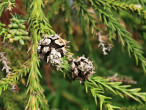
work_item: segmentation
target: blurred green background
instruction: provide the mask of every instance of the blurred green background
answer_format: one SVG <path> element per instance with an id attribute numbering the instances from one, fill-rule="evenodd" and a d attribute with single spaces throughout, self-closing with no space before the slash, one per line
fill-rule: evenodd
<path id="1" fill-rule="evenodd" d="M 134 56 L 129 57 L 128 53 L 126 48 L 122 48 L 120 41 L 116 40 L 112 42 L 114 46 L 108 54 L 109 55 L 104 56 L 100 47 L 98 47 L 99 42 L 98 37 L 92 34 L 90 28 L 83 28 L 80 23 L 81 23 L 77 16 L 78 16 L 74 10 L 69 10 L 69 12 L 64 8 L 68 7 L 60 4 L 54 0 L 50 0 L 49 2 L 46 1 L 45 9 L 46 16 L 50 22 L 54 31 L 59 34 L 62 33 L 62 37 L 68 40 L 71 40 L 70 47 L 71 52 L 73 52 L 76 56 L 80 56 L 84 54 L 86 57 L 90 57 L 91 60 L 94 61 L 94 66 L 96 67 L 96 71 L 95 76 L 100 76 L 107 77 L 112 76 L 118 72 L 118 77 L 131 76 L 133 80 L 137 82 L 137 84 L 133 84 L 132 87 L 136 87 L 143 89 L 140 91 L 146 91 L 146 77 L 141 66 L 136 66 L 136 64 Z M 70 82 L 65 80 L 61 72 L 56 71 L 51 67 L 47 66 L 44 62 L 40 62 L 40 69 L 42 77 L 40 78 L 40 82 L 44 90 L 47 101 L 49 105 L 52 110 L 99 110 L 94 101 L 94 99 L 91 94 L 86 94 L 83 86 L 77 80 Z M 144 52 L 146 51 L 146 21 L 140 19 L 136 16 L 128 13 L 124 11 L 118 13 L 121 22 L 118 22 L 124 25 L 128 31 L 132 33 L 132 37 L 140 43 Z M 27 76 L 21 79 L 17 85 L 18 87 L 18 92 L 14 93 L 10 90 L 2 93 L 0 97 L 0 110 L 4 110 L 5 106 L 9 107 L 9 110 L 14 110 L 10 108 L 15 108 L 15 110 L 21 110 L 25 109 L 27 99 L 26 90 L 26 84 Z M 29 46 L 31 42 L 27 42 L 20 50 L 18 44 L 14 44 L 10 45 L 6 43 L 5 45 L 1 46 L 5 52 L 12 65 L 19 67 L 28 57 L 26 53 Z M 123 99 L 117 96 L 112 96 L 113 97 L 111 101 L 113 105 L 119 106 L 123 109 L 134 110 L 146 110 L 146 105 L 141 105 L 137 102 L 129 98 Z M 105 26 L 97 17 L 96 19 L 98 22 L 97 27 L 104 30 Z M 1 21 L 7 24 L 10 23 L 3 18 L 9 15 L 7 15 L 5 11 L 2 16 Z M 0 78 L 3 78 L 5 76 L 5 72 L 1 70 Z M 18 2 L 17 6 L 25 7 L 25 1 L 23 1 L 23 5 Z M 29 16 L 26 14 L 23 18 L 25 19 Z M 110 93 L 106 93 L 106 96 L 111 96 Z M 21 11 L 24 13 L 26 12 L 25 8 Z M 71 16 L 68 20 L 68 12 Z M 0 62 L 0 71 L 2 68 L 1 64 Z M 105 31 L 104 35 L 108 35 Z M 17 9 L 15 13 L 20 9 Z M 146 56 L 145 52 L 144 54 L 145 58 Z"/>

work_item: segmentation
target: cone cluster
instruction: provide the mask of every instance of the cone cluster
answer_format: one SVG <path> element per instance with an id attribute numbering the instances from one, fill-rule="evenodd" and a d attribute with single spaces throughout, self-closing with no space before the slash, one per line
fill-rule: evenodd
<path id="1" fill-rule="evenodd" d="M 63 58 L 66 54 L 66 49 L 65 51 L 66 44 L 65 40 L 60 37 L 60 36 L 56 34 L 54 35 L 49 35 L 51 36 L 46 35 L 42 38 L 44 39 L 41 39 L 38 45 L 37 51 L 39 55 L 39 57 L 40 59 L 45 61 L 53 66 L 57 68 L 57 70 L 61 68 L 61 65 L 63 61 L 62 60 L 62 56 Z"/>
<path id="2" fill-rule="evenodd" d="M 73 79 L 78 79 L 81 83 L 85 81 L 85 80 L 89 80 L 89 76 L 93 74 L 94 74 L 94 67 L 92 62 L 88 59 L 83 56 L 76 59 L 74 59 L 71 55 L 67 55 L 67 52 L 65 48 L 66 48 L 66 44 L 67 42 L 58 35 L 57 34 L 53 35 L 49 35 L 51 36 L 46 35 L 41 39 L 38 45 L 37 51 L 39 56 L 40 60 L 44 60 L 45 61 L 51 65 L 55 67 L 56 67 L 57 70 L 63 67 L 61 66 L 63 62 L 62 57 L 66 56 L 70 58 L 71 66 L 70 65 L 70 70 L 69 70 L 71 74 Z"/>

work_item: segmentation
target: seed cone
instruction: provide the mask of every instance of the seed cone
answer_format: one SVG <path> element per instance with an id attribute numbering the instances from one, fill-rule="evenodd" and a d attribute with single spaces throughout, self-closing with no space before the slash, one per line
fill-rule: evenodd
<path id="1" fill-rule="evenodd" d="M 55 67 L 56 67 L 57 70 L 61 68 L 61 65 L 63 61 L 62 60 L 62 56 L 63 58 L 66 54 L 67 53 L 65 49 L 66 45 L 66 41 L 63 39 L 57 34 L 53 35 L 49 35 L 51 36 L 46 35 L 42 38 L 44 39 L 41 39 L 38 45 L 37 51 L 39 56 L 40 60 L 43 60 Z"/>
<path id="2" fill-rule="evenodd" d="M 94 67 L 91 61 L 83 56 L 76 59 L 73 59 L 71 64 L 71 68 L 69 69 L 71 69 L 72 77 L 77 79 L 80 80 L 81 83 L 86 80 L 89 80 L 89 76 L 95 73 L 94 71 Z"/>

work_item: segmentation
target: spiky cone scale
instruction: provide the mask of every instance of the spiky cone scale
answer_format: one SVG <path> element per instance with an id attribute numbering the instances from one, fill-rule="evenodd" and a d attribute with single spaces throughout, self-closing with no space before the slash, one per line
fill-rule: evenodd
<path id="1" fill-rule="evenodd" d="M 39 59 L 42 60 L 43 60 L 49 64 L 55 67 L 57 70 L 60 69 L 63 62 L 62 59 L 62 57 L 66 56 L 67 52 L 65 48 L 66 48 L 66 41 L 63 39 L 57 34 L 53 35 L 49 35 L 51 36 L 46 35 L 43 37 L 44 38 L 40 40 L 38 44 L 37 52 L 39 56 Z"/>
<path id="2" fill-rule="evenodd" d="M 72 78 L 77 79 L 82 83 L 86 80 L 90 80 L 89 77 L 96 72 L 94 72 L 94 67 L 92 63 L 92 61 L 90 61 L 87 57 L 86 59 L 83 55 L 82 57 L 78 57 L 77 59 L 73 59 L 71 64 L 71 68 L 70 69 L 72 74 Z"/>

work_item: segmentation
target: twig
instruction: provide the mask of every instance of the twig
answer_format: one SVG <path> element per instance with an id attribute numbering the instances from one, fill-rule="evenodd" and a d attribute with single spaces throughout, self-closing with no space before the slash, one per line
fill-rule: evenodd
<path id="1" fill-rule="evenodd" d="M 5 53 L 1 51 L 0 52 L 0 62 L 2 62 L 3 66 L 2 71 L 5 70 L 6 70 L 7 76 L 6 74 L 6 78 L 9 74 L 14 74 L 10 71 L 11 69 L 9 66 L 10 62 L 8 62 L 6 56 L 5 58 Z M 12 86 L 11 89 L 14 93 L 16 89 L 16 84 L 15 86 L 12 82 L 11 85 Z"/>
<path id="2" fill-rule="evenodd" d="M 98 47 L 100 47 L 101 45 L 102 49 L 104 55 L 108 55 L 109 54 L 105 51 L 110 51 L 112 47 L 112 45 L 110 45 L 106 44 L 104 40 L 103 41 L 103 37 L 104 37 L 106 36 L 102 36 L 100 32 L 98 32 L 95 34 L 99 37 L 98 41 L 99 39 L 99 43 Z M 106 45 L 107 45 L 107 46 L 106 47 Z"/>
<path id="3" fill-rule="evenodd" d="M 118 77 L 118 73 L 116 73 L 112 76 L 107 77 L 110 79 L 110 82 L 120 82 L 128 84 L 137 84 L 137 81 L 135 81 L 131 78 L 133 77 L 123 76 L 125 77 Z"/>
<path id="4" fill-rule="evenodd" d="M 45 72 L 44 71 L 45 74 L 47 83 L 49 88 L 53 95 L 54 93 L 55 95 L 55 92 L 50 82 L 50 75 L 49 70 L 50 70 L 52 69 L 47 66 L 49 65 L 44 64 L 44 68 Z"/>
<path id="5" fill-rule="evenodd" d="M 9 67 L 9 63 L 10 64 L 7 60 L 7 59 L 4 54 L 6 54 L 4 52 L 0 51 L 0 62 L 4 63 L 3 64 L 2 72 L 4 70 L 6 70 L 7 75 L 8 75 L 13 72 L 9 71 L 12 69 Z"/>

